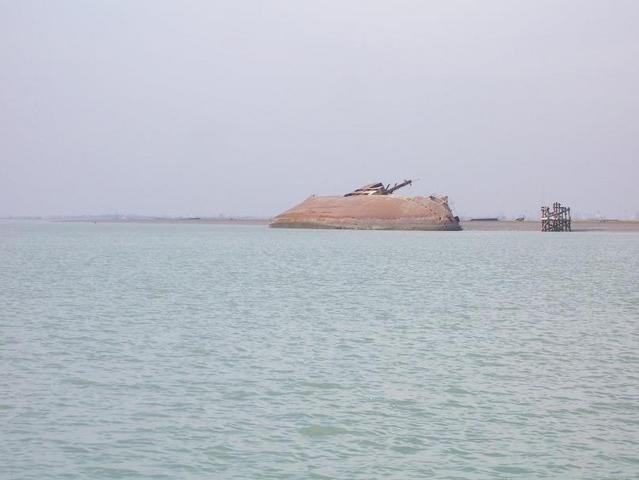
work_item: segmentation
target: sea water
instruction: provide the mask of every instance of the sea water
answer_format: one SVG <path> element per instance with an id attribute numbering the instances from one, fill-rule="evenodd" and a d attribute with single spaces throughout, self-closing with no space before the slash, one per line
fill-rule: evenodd
<path id="1" fill-rule="evenodd" d="M 8 223 L 0 224 L 0 479 L 302 479 L 362 479 L 637 478 L 639 474 L 639 233 L 407 232 L 271 230 L 263 226 L 182 225 L 176 224 Z"/>

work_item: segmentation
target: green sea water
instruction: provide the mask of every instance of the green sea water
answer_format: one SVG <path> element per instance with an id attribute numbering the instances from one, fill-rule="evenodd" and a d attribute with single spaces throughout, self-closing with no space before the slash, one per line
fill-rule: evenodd
<path id="1" fill-rule="evenodd" d="M 594 232 L 555 234 L 531 232 L 405 232 L 270 230 L 263 226 L 55 223 L 0 223 L 0 479 L 460 479 L 561 478 L 622 479 L 639 477 L 639 234 Z"/>

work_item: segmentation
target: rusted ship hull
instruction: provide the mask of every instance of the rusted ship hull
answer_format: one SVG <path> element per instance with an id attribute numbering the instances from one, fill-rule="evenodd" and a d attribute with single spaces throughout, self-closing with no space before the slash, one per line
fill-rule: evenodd
<path id="1" fill-rule="evenodd" d="M 269 225 L 273 228 L 319 228 L 342 229 L 393 230 L 429 230 L 434 231 L 461 230 L 458 218 L 453 215 L 447 203 L 447 198 L 431 196 L 426 197 L 416 196 L 411 197 L 395 195 L 357 195 L 353 196 L 311 196 L 301 203 L 275 217 Z"/>

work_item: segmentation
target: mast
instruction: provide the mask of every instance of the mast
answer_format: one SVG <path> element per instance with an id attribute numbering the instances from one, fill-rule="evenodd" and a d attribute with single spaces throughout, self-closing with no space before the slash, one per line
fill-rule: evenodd
<path id="1" fill-rule="evenodd" d="M 413 181 L 409 179 L 400 183 L 396 183 L 392 188 L 386 188 L 386 193 L 384 194 L 391 194 L 395 191 L 408 185 L 412 185 Z"/>

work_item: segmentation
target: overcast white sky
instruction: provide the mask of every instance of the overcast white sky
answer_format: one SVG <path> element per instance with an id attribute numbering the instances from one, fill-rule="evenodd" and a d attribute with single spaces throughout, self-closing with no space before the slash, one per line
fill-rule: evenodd
<path id="1" fill-rule="evenodd" d="M 422 179 L 402 194 L 446 193 L 458 215 L 536 215 L 542 202 L 562 201 L 580 213 L 634 218 L 639 210 L 639 0 L 424 1 L 382 0 L 291 1 L 54 1 L 0 0 L 0 215 L 132 213 L 167 215 L 273 215 L 314 193 L 344 193 L 365 182 Z"/>

